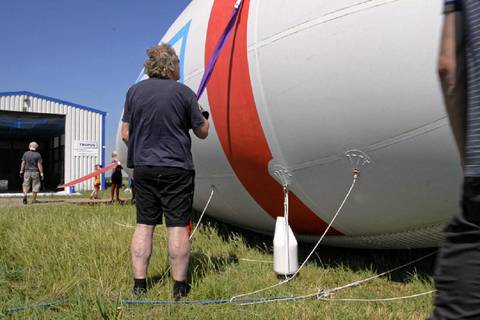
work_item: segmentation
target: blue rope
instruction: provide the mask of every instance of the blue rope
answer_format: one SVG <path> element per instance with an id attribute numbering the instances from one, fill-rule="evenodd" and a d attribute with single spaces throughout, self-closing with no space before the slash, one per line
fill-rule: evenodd
<path id="1" fill-rule="evenodd" d="M 292 298 L 289 296 L 287 297 L 275 297 L 240 299 L 230 300 L 232 299 L 208 300 L 173 301 L 165 300 L 122 300 L 120 304 L 129 305 L 211 305 L 215 304 L 238 303 L 246 303 L 263 302 L 280 300 L 288 298 Z"/>
<path id="2" fill-rule="evenodd" d="M 14 307 L 5 309 L 5 312 L 8 313 L 13 313 L 25 311 L 26 309 L 33 308 L 50 308 L 55 306 L 67 304 L 66 303 L 65 301 L 55 301 L 57 302 L 44 303 L 42 304 L 30 305 L 18 307 Z"/>
<path id="3" fill-rule="evenodd" d="M 173 301 L 167 300 L 122 300 L 121 303 L 123 305 L 212 305 L 216 304 L 239 303 L 248 303 L 273 301 L 291 298 L 291 296 L 286 296 L 284 297 L 274 297 L 242 299 L 238 299 L 231 301 L 230 299 L 208 300 Z M 25 311 L 26 309 L 33 308 L 49 308 L 60 305 L 64 305 L 69 302 L 63 301 L 57 301 L 55 302 L 45 303 L 25 306 L 15 307 L 5 309 L 5 313 L 13 313 Z"/>

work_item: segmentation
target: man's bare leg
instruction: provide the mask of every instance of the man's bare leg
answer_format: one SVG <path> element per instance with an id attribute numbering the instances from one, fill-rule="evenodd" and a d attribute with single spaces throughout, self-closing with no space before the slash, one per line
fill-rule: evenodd
<path id="1" fill-rule="evenodd" d="M 189 227 L 167 227 L 168 233 L 168 250 L 170 262 L 172 278 L 176 281 L 186 281 L 187 279 L 188 266 L 189 262 L 190 250 L 191 247 L 189 239 Z"/>
<path id="2" fill-rule="evenodd" d="M 136 293 L 141 293 L 142 291 L 146 291 L 146 279 L 148 267 L 152 252 L 152 240 L 155 226 L 141 224 L 137 224 L 135 231 L 132 238 L 131 247 L 131 251 L 133 270 L 134 282 L 135 280 L 134 291 Z"/>
<path id="3" fill-rule="evenodd" d="M 168 248 L 171 270 L 172 277 L 174 281 L 173 292 L 173 296 L 176 301 L 180 300 L 182 297 L 186 297 L 189 290 L 189 286 L 187 283 L 187 277 L 190 252 L 189 227 L 168 227 Z"/>
<path id="4" fill-rule="evenodd" d="M 23 204 L 27 204 L 28 203 L 27 200 L 27 196 L 29 189 L 29 188 L 22 187 L 23 191 Z"/>

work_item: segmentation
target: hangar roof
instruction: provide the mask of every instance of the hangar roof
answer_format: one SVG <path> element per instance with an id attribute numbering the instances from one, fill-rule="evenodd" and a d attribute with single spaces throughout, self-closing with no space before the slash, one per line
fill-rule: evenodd
<path id="1" fill-rule="evenodd" d="M 107 114 L 106 112 L 90 107 L 78 104 L 63 100 L 47 96 L 34 93 L 26 91 L 14 91 L 12 92 L 0 92 L 0 96 L 15 96 L 24 95 L 41 99 L 43 99 L 58 103 L 67 105 L 80 109 L 100 114 L 104 116 L 108 115 Z"/>

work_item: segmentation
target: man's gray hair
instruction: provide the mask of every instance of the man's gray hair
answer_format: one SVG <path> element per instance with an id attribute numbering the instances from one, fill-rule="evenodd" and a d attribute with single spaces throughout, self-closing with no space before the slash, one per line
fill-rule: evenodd
<path id="1" fill-rule="evenodd" d="M 34 142 L 30 142 L 29 145 L 29 150 L 33 151 L 37 151 L 35 150 L 39 147 L 38 143 L 37 143 L 33 141 Z"/>
<path id="2" fill-rule="evenodd" d="M 147 59 L 144 64 L 145 69 L 145 73 L 151 78 L 156 78 L 169 79 L 170 75 L 175 72 L 175 63 L 179 62 L 178 56 L 173 48 L 167 44 L 163 43 L 147 50 Z"/>

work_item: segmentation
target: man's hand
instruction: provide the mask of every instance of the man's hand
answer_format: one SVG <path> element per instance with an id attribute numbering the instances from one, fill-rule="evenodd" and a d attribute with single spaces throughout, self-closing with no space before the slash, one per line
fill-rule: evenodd
<path id="1" fill-rule="evenodd" d="M 19 178 L 23 180 L 24 176 L 24 172 L 22 171 L 20 171 L 19 174 Z"/>
<path id="2" fill-rule="evenodd" d="M 41 181 L 44 181 L 44 174 L 42 173 L 40 173 L 40 177 Z"/>
<path id="3" fill-rule="evenodd" d="M 199 127 L 193 129 L 194 134 L 199 138 L 202 139 L 206 139 L 208 135 L 209 127 L 209 123 L 207 119 L 204 119 L 204 120 L 203 124 Z"/>
<path id="4" fill-rule="evenodd" d="M 200 111 L 204 117 L 204 118 L 208 120 L 209 118 L 209 112 L 203 109 L 203 108 L 199 103 L 199 107 Z"/>

